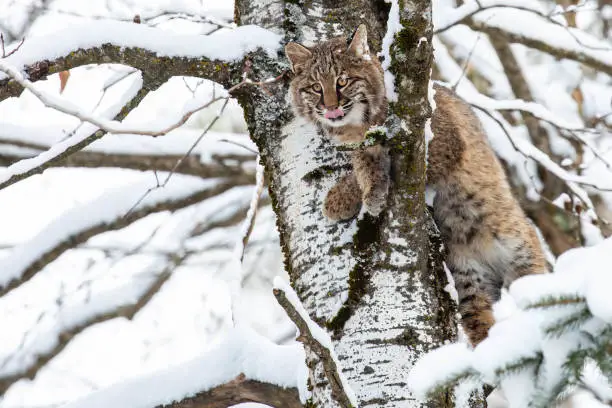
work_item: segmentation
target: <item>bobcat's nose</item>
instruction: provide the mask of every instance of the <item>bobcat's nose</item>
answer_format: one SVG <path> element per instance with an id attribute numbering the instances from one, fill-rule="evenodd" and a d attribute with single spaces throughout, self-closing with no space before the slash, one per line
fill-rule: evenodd
<path id="1" fill-rule="evenodd" d="M 340 118 L 344 116 L 344 111 L 336 106 L 334 109 L 327 108 L 324 113 L 324 117 L 327 119 L 335 119 Z"/>

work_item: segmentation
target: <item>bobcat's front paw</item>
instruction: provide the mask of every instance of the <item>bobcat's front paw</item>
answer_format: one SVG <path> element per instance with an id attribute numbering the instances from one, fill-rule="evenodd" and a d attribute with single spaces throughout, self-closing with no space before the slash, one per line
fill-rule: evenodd
<path id="1" fill-rule="evenodd" d="M 384 177 L 380 180 L 378 180 L 373 184 L 368 192 L 363 194 L 363 203 L 367 212 L 376 217 L 380 214 L 385 207 L 387 202 L 388 191 L 389 185 L 389 181 L 388 177 Z"/>
<path id="2" fill-rule="evenodd" d="M 390 181 L 390 160 L 387 149 L 380 146 L 375 146 L 353 152 L 352 159 L 353 166 L 359 188 L 362 192 L 364 205 L 367 212 L 374 216 L 378 216 L 386 206 L 388 192 Z"/>
<path id="3" fill-rule="evenodd" d="M 324 201 L 323 208 L 323 214 L 329 219 L 333 221 L 347 220 L 358 214 L 361 206 L 361 192 L 354 174 L 352 173 L 341 178 L 339 182 L 333 187 L 329 191 Z"/>

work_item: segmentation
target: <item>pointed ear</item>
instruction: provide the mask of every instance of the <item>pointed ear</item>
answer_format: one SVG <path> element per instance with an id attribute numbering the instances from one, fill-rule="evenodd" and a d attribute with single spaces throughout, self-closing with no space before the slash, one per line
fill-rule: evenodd
<path id="1" fill-rule="evenodd" d="M 359 58 L 364 58 L 364 56 L 369 56 L 369 49 L 367 41 L 367 30 L 365 24 L 361 24 L 357 29 L 353 35 L 352 39 L 348 47 L 347 52 L 352 54 Z"/>
<path id="2" fill-rule="evenodd" d="M 300 44 L 293 42 L 289 42 L 285 47 L 285 52 L 288 59 L 289 59 L 292 71 L 297 74 L 301 71 L 306 63 L 312 56 L 312 54 L 309 49 L 305 47 Z"/>

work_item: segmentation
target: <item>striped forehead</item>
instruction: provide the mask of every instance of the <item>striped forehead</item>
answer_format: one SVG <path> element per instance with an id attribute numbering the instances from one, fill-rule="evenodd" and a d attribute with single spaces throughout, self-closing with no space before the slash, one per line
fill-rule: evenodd
<path id="1" fill-rule="evenodd" d="M 325 44 L 326 46 L 317 47 L 317 48 L 313 50 L 313 54 L 311 68 L 310 72 L 312 77 L 317 80 L 326 77 L 331 76 L 336 77 L 342 70 L 342 64 L 340 60 L 340 54 L 336 51 L 342 50 L 339 45 L 335 44 L 332 46 Z"/>

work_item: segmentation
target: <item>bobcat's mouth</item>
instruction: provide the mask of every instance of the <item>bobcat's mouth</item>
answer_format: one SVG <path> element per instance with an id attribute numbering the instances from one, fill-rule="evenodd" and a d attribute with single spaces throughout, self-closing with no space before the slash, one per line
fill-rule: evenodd
<path id="1" fill-rule="evenodd" d="M 360 109 L 353 109 L 354 105 L 350 103 L 339 107 L 333 110 L 324 110 L 319 112 L 319 120 L 324 124 L 331 127 L 341 127 L 351 123 L 357 124 L 362 122 Z"/>

